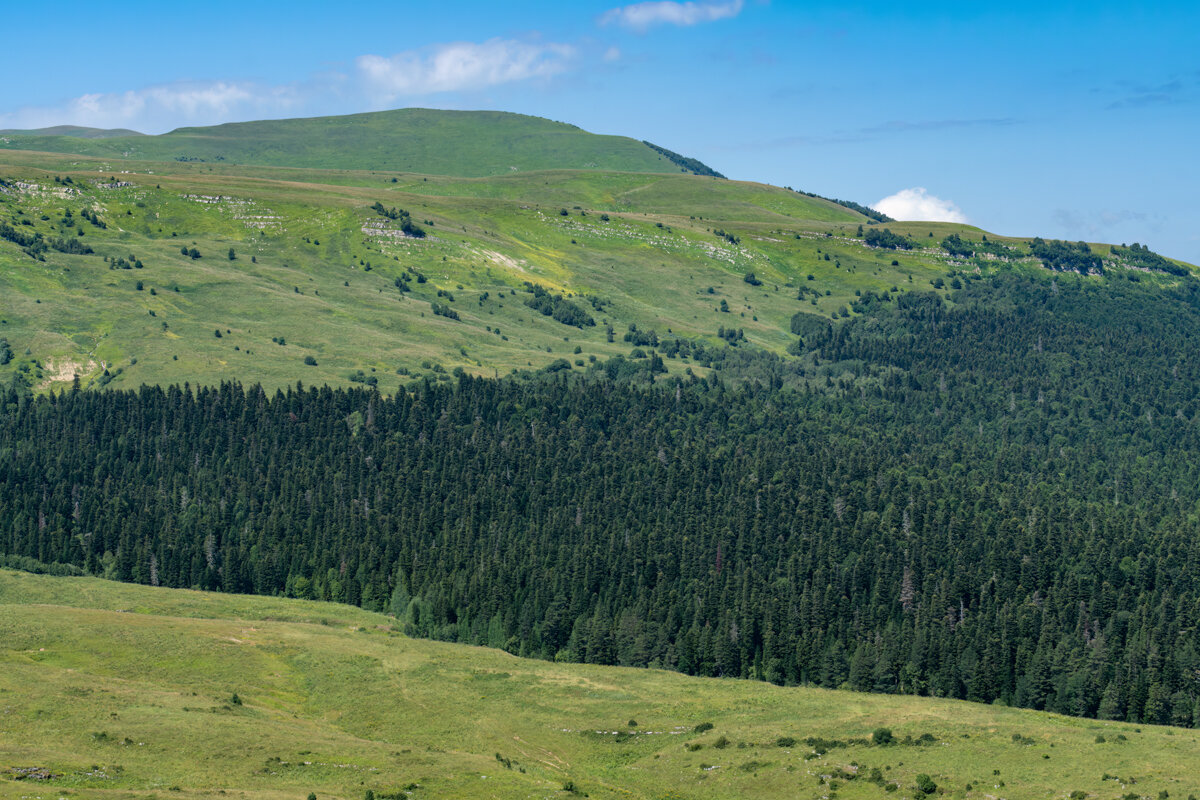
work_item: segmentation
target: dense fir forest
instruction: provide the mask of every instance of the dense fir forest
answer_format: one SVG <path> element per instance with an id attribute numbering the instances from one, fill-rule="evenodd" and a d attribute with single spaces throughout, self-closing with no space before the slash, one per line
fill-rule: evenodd
<path id="1" fill-rule="evenodd" d="M 540 658 L 665 667 L 691 673 L 995 701 L 1105 719 L 1200 725 L 1200 281 L 1158 287 L 1111 271 L 1104 280 L 1074 275 L 961 277 L 949 302 L 917 292 L 865 295 L 850 320 L 801 326 L 793 355 L 782 357 L 724 344 L 709 377 L 656 377 L 648 359 L 495 380 L 460 376 L 456 384 L 417 382 L 409 393 L 387 399 L 370 389 L 297 388 L 272 395 L 234 385 L 90 392 L 36 398 L 16 389 L 0 391 L 0 552 L 128 581 L 336 600 L 394 612 L 413 635 L 485 644 Z"/>

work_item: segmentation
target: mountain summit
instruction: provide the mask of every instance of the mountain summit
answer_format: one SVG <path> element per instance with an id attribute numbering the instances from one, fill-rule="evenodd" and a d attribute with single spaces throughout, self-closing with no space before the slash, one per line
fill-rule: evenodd
<path id="1" fill-rule="evenodd" d="M 396 171 L 467 177 L 481 177 L 549 169 L 606 170 L 646 173 L 682 173 L 720 176 L 706 165 L 656 145 L 626 137 L 594 134 L 575 126 L 538 117 L 498 111 L 454 111 L 412 108 L 338 116 L 231 123 L 214 126 L 181 128 L 155 137 L 108 131 L 102 139 L 84 129 L 9 132 L 0 147 L 152 161 L 208 162 L 331 169 Z"/>

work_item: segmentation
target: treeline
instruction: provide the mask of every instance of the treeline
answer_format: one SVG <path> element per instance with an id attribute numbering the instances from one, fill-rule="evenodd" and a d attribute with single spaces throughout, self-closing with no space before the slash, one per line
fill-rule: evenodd
<path id="1" fill-rule="evenodd" d="M 394 207 L 390 208 L 384 207 L 381 202 L 376 201 L 372 208 L 377 214 L 400 223 L 401 230 L 405 235 L 417 238 L 425 238 L 426 231 L 413 222 L 409 212 L 401 208 Z"/>
<path id="2" fill-rule="evenodd" d="M 642 347 L 650 347 L 652 353 L 672 359 L 689 359 L 698 366 L 719 370 L 730 364 L 734 371 L 740 371 L 741 366 L 730 359 L 732 352 L 728 349 L 706 345 L 704 341 L 676 336 L 665 336 L 660 338 L 655 329 L 641 329 L 634 323 L 630 323 L 622 341 L 633 344 L 635 357 Z M 730 339 L 733 329 L 728 332 L 721 326 L 718 330 L 718 336 L 734 344 L 739 339 L 744 340 L 744 334 L 736 339 Z M 609 332 L 610 336 L 609 341 L 614 341 L 613 331 L 610 325 Z M 615 360 L 603 366 L 606 371 L 612 363 L 622 363 Z"/>
<path id="3" fill-rule="evenodd" d="M 941 241 L 941 248 L 950 255 L 960 258 L 971 258 L 978 254 L 986 254 L 1004 258 L 1015 258 L 1021 254 L 1015 249 L 1003 244 L 988 240 L 985 234 L 980 242 L 963 239 L 957 234 L 950 234 Z"/>
<path id="4" fill-rule="evenodd" d="M 724 175 L 714 170 L 699 160 L 685 156 L 647 141 L 643 140 L 644 144 L 687 172 L 697 175 L 714 177 L 725 179 Z"/>
<path id="5" fill-rule="evenodd" d="M 1163 272 L 1174 275 L 1181 276 L 1190 274 L 1186 268 L 1154 252 L 1144 245 L 1136 243 L 1128 247 L 1118 246 L 1111 246 L 1111 254 L 1124 265 L 1147 270 Z"/>
<path id="6" fill-rule="evenodd" d="M 18 570 L 35 574 L 47 574 L 62 577 L 69 576 L 74 577 L 83 576 L 88 574 L 77 566 L 70 564 L 45 564 L 26 556 L 21 556 L 0 554 L 0 568 Z"/>
<path id="7" fill-rule="evenodd" d="M 533 296 L 524 300 L 524 304 L 545 316 L 549 316 L 560 323 L 581 328 L 595 326 L 595 321 L 592 316 L 579 306 L 561 295 L 549 292 L 539 285 L 526 282 L 525 287 Z"/>
<path id="8" fill-rule="evenodd" d="M 454 309 L 449 306 L 435 301 L 431 301 L 431 309 L 433 314 L 453 320 L 460 320 L 460 316 Z"/>
<path id="9" fill-rule="evenodd" d="M 890 229 L 885 228 L 881 230 L 876 228 L 869 228 L 863 235 L 863 240 L 868 246 L 894 250 L 899 249 L 910 250 L 914 247 L 914 243 L 909 237 L 891 232 Z"/>
<path id="10" fill-rule="evenodd" d="M 1030 244 L 1031 254 L 1042 261 L 1046 268 L 1058 271 L 1074 271 L 1085 275 L 1094 272 L 1103 274 L 1103 263 L 1101 258 L 1093 252 L 1088 244 L 1082 241 L 1075 243 L 1056 240 L 1046 241 L 1037 236 Z"/>
<path id="11" fill-rule="evenodd" d="M 13 243 L 22 248 L 23 252 L 35 260 L 44 261 L 44 254 L 50 249 L 69 254 L 92 254 L 94 250 L 75 239 L 67 237 L 55 237 L 47 240 L 40 232 L 24 231 L 0 220 L 0 238 Z"/>
<path id="12" fill-rule="evenodd" d="M 1190 280 L 1174 289 L 1061 275 L 964 277 L 950 307 L 935 294 L 891 293 L 862 300 L 862 315 L 839 323 L 801 324 L 800 356 L 786 359 L 720 343 L 721 376 L 653 378 L 656 355 L 497 381 L 461 376 L 453 385 L 419 382 L 393 399 L 368 389 L 148 388 L 33 398 L 11 389 L 0 394 L 0 552 L 129 581 L 336 600 L 394 613 L 411 634 L 491 645 L 529 656 L 676 669 L 688 673 L 996 701 L 1077 715 L 1190 725 L 1200 722 L 1200 543 L 1194 519 L 1200 488 L 1200 285 Z"/>
<path id="13" fill-rule="evenodd" d="M 800 190 L 791 189 L 791 187 L 785 187 L 789 189 L 805 196 L 826 200 L 854 211 L 858 212 L 874 222 L 881 223 L 889 223 L 897 221 L 887 215 L 872 208 L 853 201 L 831 198 Z"/>

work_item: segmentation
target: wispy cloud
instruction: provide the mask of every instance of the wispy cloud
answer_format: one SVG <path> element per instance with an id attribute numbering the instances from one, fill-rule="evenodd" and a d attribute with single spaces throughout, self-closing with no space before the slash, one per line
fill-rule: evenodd
<path id="1" fill-rule="evenodd" d="M 729 0 L 725 2 L 674 2 L 670 0 L 655 0 L 610 9 L 599 17 L 600 25 L 615 24 L 641 33 L 658 25 L 690 26 L 735 17 L 743 10 L 744 0 Z"/>
<path id="2" fill-rule="evenodd" d="M 1147 229 L 1152 232 L 1162 231 L 1163 223 L 1162 218 L 1152 218 L 1143 212 L 1126 209 L 1083 212 L 1058 208 L 1051 215 L 1052 222 L 1067 234 L 1083 236 L 1091 239 L 1104 238 L 1118 228 L 1132 223 L 1134 227 Z"/>
<path id="3" fill-rule="evenodd" d="M 872 208 L 900 221 L 938 221 L 964 223 L 968 222 L 966 215 L 952 202 L 932 195 L 923 187 L 913 187 L 898 192 L 872 204 Z"/>
<path id="4" fill-rule="evenodd" d="M 863 142 L 868 137 L 849 131 L 836 131 L 826 135 L 793 135 L 749 142 L 740 142 L 718 145 L 718 149 L 737 151 L 749 148 L 760 149 L 771 149 L 810 146 L 836 145 Z"/>
<path id="5" fill-rule="evenodd" d="M 1184 89 L 1184 83 L 1178 79 L 1155 86 L 1136 87 L 1131 93 L 1109 103 L 1105 108 L 1112 110 L 1131 108 L 1141 108 L 1158 105 L 1168 105 L 1178 102 Z"/>
<path id="6" fill-rule="evenodd" d="M 355 110 L 433 94 L 475 91 L 504 84 L 550 78 L 573 69 L 582 56 L 575 45 L 495 38 L 485 41 L 444 43 L 387 56 L 368 54 L 357 58 L 350 74 L 322 73 L 292 84 L 272 85 L 240 80 L 186 81 L 118 92 L 85 94 L 54 105 L 31 106 L 0 114 L 0 128 L 35 128 L 69 124 L 104 128 L 123 127 L 156 134 L 176 127 L 295 115 Z M 605 54 L 592 57 L 615 61 L 621 53 L 613 47 Z"/>
<path id="7" fill-rule="evenodd" d="M 74 124 L 100 128 L 129 127 L 147 131 L 155 131 L 187 124 L 204 124 L 255 115 L 261 116 L 285 112 L 301 103 L 301 92 L 297 86 L 266 86 L 249 82 L 227 81 L 193 81 L 154 86 L 121 92 L 84 94 L 56 106 L 27 107 L 0 115 L 0 128 L 35 128 L 64 124 Z"/>
<path id="8" fill-rule="evenodd" d="M 1012 118 L 981 118 L 973 119 L 917 120 L 910 121 L 896 120 L 859 128 L 838 130 L 814 135 L 800 134 L 763 141 L 731 145 L 732 150 L 748 147 L 763 148 L 785 148 L 789 147 L 835 145 L 863 142 L 898 134 L 918 133 L 963 128 L 1003 127 L 1024 124 L 1023 120 Z"/>
<path id="9" fill-rule="evenodd" d="M 1021 120 L 1006 117 L 1001 118 L 952 119 L 932 120 L 895 120 L 859 129 L 858 134 L 867 135 L 942 130 L 959 128 L 1004 127 L 1021 124 Z"/>
<path id="10" fill-rule="evenodd" d="M 391 56 L 365 55 L 355 60 L 359 73 L 371 93 L 388 101 L 401 96 L 413 96 L 447 92 L 478 90 L 502 84 L 556 76 L 568 70 L 578 53 L 573 45 L 553 43 L 535 43 L 495 38 L 480 43 L 462 42 L 441 44 L 419 50 L 406 51 Z"/>
<path id="11" fill-rule="evenodd" d="M 1195 90 L 1200 83 L 1200 71 L 1193 73 L 1172 77 L 1168 80 L 1151 84 L 1122 81 L 1107 90 L 1101 89 L 1101 92 L 1120 95 L 1105 105 L 1106 110 L 1137 109 L 1155 106 L 1171 105 L 1195 98 Z"/>

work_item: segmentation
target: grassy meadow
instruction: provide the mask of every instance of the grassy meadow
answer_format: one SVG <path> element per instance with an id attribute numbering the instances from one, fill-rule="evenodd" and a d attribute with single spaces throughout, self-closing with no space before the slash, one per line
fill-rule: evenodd
<path id="1" fill-rule="evenodd" d="M 1200 792 L 1200 731 L 1129 725 L 945 700 L 783 687 L 748 681 L 692 678 L 669 672 L 524 660 L 496 650 L 405 638 L 395 628 L 395 619 L 350 607 L 295 600 L 223 595 L 121 584 L 89 578 L 55 578 L 5 570 L 0 579 L 0 798 L 182 798 L 230 795 L 251 798 L 363 798 L 369 789 L 376 797 L 601 798 L 920 798 L 917 776 L 928 775 L 942 796 L 958 798 L 1179 797 Z M 870 741 L 878 728 L 890 728 L 896 742 L 880 747 Z M 36 767 L 55 777 L 17 780 L 14 772 Z"/>
<path id="2" fill-rule="evenodd" d="M 418 374 L 444 380 L 457 368 L 487 376 L 543 367 L 560 358 L 576 367 L 632 351 L 624 336 L 629 326 L 721 344 L 719 328 L 742 329 L 748 342 L 781 353 L 792 339 L 788 322 L 798 310 L 828 319 L 844 314 L 859 292 L 888 289 L 931 291 L 955 267 L 942 252 L 929 248 L 900 252 L 866 247 L 855 235 L 864 218 L 849 210 L 781 188 L 698 176 L 565 171 L 476 179 L 350 171 L 146 162 L 115 163 L 88 157 L 0 151 L 0 220 L 23 232 L 75 239 L 94 250 L 90 256 L 49 251 L 36 261 L 13 242 L 0 240 L 0 338 L 8 339 L 15 358 L 0 369 L 0 380 L 20 369 L 39 391 L 67 387 L 77 373 L 85 387 L 238 380 L 274 388 L 295 383 L 346 385 L 352 378 L 374 378 L 383 392 L 394 392 Z M 524 304 L 526 281 L 569 296 L 593 317 L 596 326 L 577 328 L 539 314 Z M 376 202 L 407 210 L 428 235 L 422 239 L 405 237 L 370 207 Z M 932 243 L 951 230 L 978 237 L 976 230 L 932 222 L 891 226 Z M 670 372 L 703 371 L 698 365 L 669 358 Z M 433 314 L 434 303 L 453 309 L 459 320 Z M 80 217 L 86 211 L 105 223 L 102 229 Z M 406 293 L 396 286 L 402 275 L 410 279 Z"/>
<path id="3" fill-rule="evenodd" d="M 517 114 L 404 109 L 351 116 L 241 123 L 180 130 L 160 136 L 120 136 L 121 131 L 5 132 L 0 137 L 0 225 L 15 233 L 0 239 L 0 333 L 14 356 L 0 367 L 0 381 L 19 371 L 38 392 L 65 388 L 77 374 L 83 387 L 238 381 L 265 385 L 374 383 L 387 394 L 420 376 L 449 381 L 456 369 L 488 377 L 565 361 L 574 369 L 634 350 L 624 339 L 631 327 L 727 348 L 720 330 L 740 331 L 748 343 L 782 354 L 791 341 L 790 320 L 799 311 L 830 321 L 851 316 L 853 302 L 865 292 L 936 291 L 949 296 L 956 270 L 1042 269 L 1022 239 L 988 237 L 1019 248 L 1016 260 L 962 262 L 939 247 L 949 233 L 979 243 L 980 229 L 948 223 L 888 223 L 888 228 L 911 238 L 909 250 L 868 247 L 860 232 L 871 223 L 854 210 L 781 187 L 690 174 L 641 141 L 589 133 L 571 125 Z M 527 282 L 561 294 L 592 316 L 594 326 L 567 325 L 526 306 Z M 396 222 L 371 210 L 376 202 L 407 211 L 427 236 L 406 237 Z M 59 248 L 31 255 L 20 239 L 36 235 Z M 668 372 L 704 371 L 704 366 L 668 357 Z M 1146 281 L 1178 280 L 1146 272 Z"/>
<path id="4" fill-rule="evenodd" d="M 198 128 L 181 128 L 162 135 L 101 135 L 109 132 L 66 129 L 66 136 L 44 131 L 4 131 L 0 148 L 55 151 L 123 159 L 314 167 L 321 169 L 369 169 L 471 176 L 495 175 L 558 168 L 639 172 L 678 172 L 680 168 L 642 142 L 628 137 L 592 134 L 568 124 L 520 114 L 486 111 L 450 111 L 411 108 L 340 116 L 234 123 Z"/>

